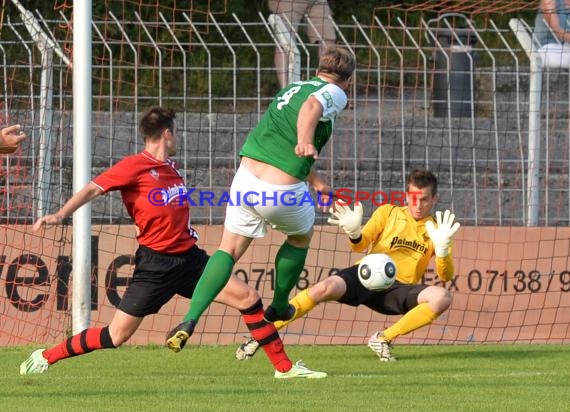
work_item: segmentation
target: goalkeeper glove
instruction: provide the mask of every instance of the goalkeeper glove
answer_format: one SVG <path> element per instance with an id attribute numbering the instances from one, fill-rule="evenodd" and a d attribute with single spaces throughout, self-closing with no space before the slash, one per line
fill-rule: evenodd
<path id="1" fill-rule="evenodd" d="M 350 239 L 358 239 L 361 235 L 361 226 L 363 214 L 363 206 L 357 201 L 354 206 L 354 210 L 351 210 L 349 206 L 342 205 L 338 203 L 335 204 L 335 208 L 330 208 L 329 211 L 333 217 L 328 218 L 328 223 L 336 225 L 343 229 Z"/>
<path id="2" fill-rule="evenodd" d="M 435 248 L 435 253 L 437 257 L 446 257 L 448 254 L 448 249 L 451 243 L 451 240 L 453 236 L 458 230 L 461 224 L 457 222 L 453 223 L 456 216 L 448 210 L 445 210 L 442 217 L 442 211 L 436 211 L 436 219 L 437 227 L 435 227 L 433 222 L 430 220 L 426 222 L 425 226 L 429 236 L 431 238 Z"/>

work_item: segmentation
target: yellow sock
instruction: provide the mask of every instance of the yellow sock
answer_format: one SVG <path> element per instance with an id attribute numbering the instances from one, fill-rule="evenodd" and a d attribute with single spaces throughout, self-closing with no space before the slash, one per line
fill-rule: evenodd
<path id="1" fill-rule="evenodd" d="M 291 320 L 285 321 L 278 321 L 274 322 L 275 327 L 279 330 L 291 322 L 303 316 L 317 306 L 317 302 L 314 301 L 308 294 L 308 289 L 305 289 L 290 300 L 289 303 L 293 305 L 296 309 L 295 314 Z"/>
<path id="2" fill-rule="evenodd" d="M 383 335 L 388 341 L 392 341 L 397 337 L 401 335 L 405 335 L 417 329 L 433 322 L 439 315 L 432 311 L 427 303 L 422 303 L 409 311 L 398 321 L 393 325 L 383 331 Z"/>

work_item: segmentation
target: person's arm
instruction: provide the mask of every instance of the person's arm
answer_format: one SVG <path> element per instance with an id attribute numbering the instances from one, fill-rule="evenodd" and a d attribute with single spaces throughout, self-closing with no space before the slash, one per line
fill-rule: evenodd
<path id="1" fill-rule="evenodd" d="M 312 168 L 307 178 L 309 185 L 314 188 L 315 191 L 320 192 L 327 195 L 333 190 L 325 181 L 319 173 Z"/>
<path id="2" fill-rule="evenodd" d="M 343 229 L 348 236 L 350 248 L 354 251 L 359 252 L 364 252 L 368 251 L 369 246 L 377 241 L 382 234 L 386 225 L 386 221 L 390 216 L 390 212 L 394 207 L 390 205 L 384 205 L 376 209 L 366 224 L 362 227 L 363 208 L 361 202 L 355 202 L 353 211 L 344 201 L 337 201 L 335 208 L 331 208 L 330 212 L 332 216 L 327 222 L 337 225 Z"/>
<path id="3" fill-rule="evenodd" d="M 540 10 L 542 13 L 546 22 L 552 31 L 560 41 L 566 42 L 570 42 L 570 32 L 563 29 L 560 23 L 560 18 L 556 10 L 556 0 L 541 0 L 540 5 Z"/>
<path id="4" fill-rule="evenodd" d="M 321 209 L 323 212 L 327 212 L 332 203 L 334 197 L 332 188 L 328 185 L 319 173 L 312 168 L 307 178 L 309 184 L 317 193 L 318 198 L 317 201 L 317 208 Z"/>
<path id="5" fill-rule="evenodd" d="M 0 153 L 4 153 L 9 154 L 15 152 L 26 137 L 25 133 L 21 131 L 21 126 L 18 124 L 6 127 L 0 130 Z"/>
<path id="6" fill-rule="evenodd" d="M 368 249 L 371 244 L 375 243 L 382 234 L 386 225 L 386 219 L 391 215 L 387 214 L 388 207 L 385 205 L 377 208 L 367 222 L 362 228 L 361 232 L 361 236 L 355 239 L 350 239 L 350 245 L 351 249 L 357 252 L 370 252 Z"/>
<path id="7" fill-rule="evenodd" d="M 437 257 L 436 255 L 435 262 L 435 268 L 436 274 L 441 280 L 446 282 L 451 280 L 454 275 L 454 266 L 452 257 L 451 248 L 450 249 L 448 255 L 444 257 Z"/>
<path id="8" fill-rule="evenodd" d="M 295 154 L 300 157 L 311 156 L 316 160 L 318 157 L 318 153 L 313 143 L 315 130 L 323 114 L 323 108 L 318 99 L 311 95 L 303 104 L 300 109 L 297 121 L 297 144 L 295 148 Z"/>
<path id="9" fill-rule="evenodd" d="M 78 209 L 85 204 L 99 196 L 103 193 L 102 189 L 97 186 L 92 182 L 90 182 L 68 200 L 60 210 L 54 214 L 44 216 L 38 219 L 34 224 L 32 230 L 35 232 L 45 225 L 54 225 L 61 224 L 64 218 L 70 216 Z"/>
<path id="10" fill-rule="evenodd" d="M 459 222 L 455 222 L 455 215 L 448 210 L 444 212 L 436 211 L 436 225 L 431 220 L 426 222 L 425 226 L 429 236 L 434 245 L 435 253 L 436 272 L 439 278 L 445 281 L 453 279 L 454 269 L 453 261 L 451 255 L 451 246 L 452 238 L 461 226 Z"/>

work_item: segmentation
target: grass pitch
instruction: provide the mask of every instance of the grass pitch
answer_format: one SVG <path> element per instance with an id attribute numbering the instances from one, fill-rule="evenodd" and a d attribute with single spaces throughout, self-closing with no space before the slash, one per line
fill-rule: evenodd
<path id="1" fill-rule="evenodd" d="M 570 411 L 570 345 L 518 345 L 395 346 L 394 353 L 399 361 L 382 364 L 366 346 L 287 346 L 291 360 L 303 359 L 310 368 L 327 371 L 330 377 L 319 380 L 277 380 L 273 378 L 273 369 L 261 350 L 251 361 L 238 361 L 234 359 L 235 346 L 189 346 L 176 355 L 165 348 L 156 346 L 132 347 L 100 351 L 63 361 L 53 366 L 43 375 L 19 376 L 19 365 L 35 347 L 0 348 L 0 411 L 165 411 L 170 410 L 193 411 L 376 411 Z"/>

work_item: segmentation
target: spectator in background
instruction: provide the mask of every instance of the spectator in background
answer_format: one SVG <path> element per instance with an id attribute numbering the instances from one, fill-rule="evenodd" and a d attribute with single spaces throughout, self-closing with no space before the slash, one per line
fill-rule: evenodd
<path id="1" fill-rule="evenodd" d="M 534 38 L 537 43 L 538 51 L 542 59 L 542 63 L 543 67 L 561 67 L 570 68 L 570 0 L 540 0 L 539 11 L 535 19 Z"/>
<path id="2" fill-rule="evenodd" d="M 268 6 L 271 12 L 281 17 L 286 28 L 290 28 L 289 22 L 297 31 L 301 22 L 306 14 L 314 27 L 307 23 L 306 33 L 310 43 L 319 43 L 319 55 L 328 47 L 333 46 L 336 40 L 336 34 L 333 26 L 328 16 L 332 15 L 330 7 L 327 0 L 268 0 Z M 276 47 L 275 54 L 275 63 L 279 84 L 282 89 L 293 80 L 288 78 L 289 70 L 289 54 L 290 50 L 286 50 Z M 292 33 L 286 33 L 291 49 L 295 44 L 295 35 Z M 273 31 L 279 31 L 275 26 Z"/>
<path id="3" fill-rule="evenodd" d="M 22 131 L 20 125 L 16 124 L 17 125 L 8 126 L 0 130 L 0 153 L 6 154 L 10 154 L 15 152 L 18 148 L 23 140 L 26 138 L 26 134 Z"/>

